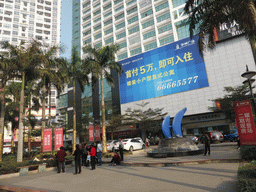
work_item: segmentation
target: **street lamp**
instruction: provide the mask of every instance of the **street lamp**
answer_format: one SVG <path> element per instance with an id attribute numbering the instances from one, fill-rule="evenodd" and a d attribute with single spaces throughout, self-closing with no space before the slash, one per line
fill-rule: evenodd
<path id="1" fill-rule="evenodd" d="M 256 80 L 251 78 L 256 75 L 256 72 L 254 71 L 249 71 L 247 64 L 246 66 L 246 72 L 241 75 L 243 77 L 247 79 L 244 81 L 243 80 L 243 84 L 247 86 L 249 85 L 250 92 L 252 99 L 254 109 L 255 115 L 256 115 L 255 109 L 256 110 L 255 104 L 255 100 L 254 95 L 252 91 L 252 85 L 251 87 L 252 83 Z"/>

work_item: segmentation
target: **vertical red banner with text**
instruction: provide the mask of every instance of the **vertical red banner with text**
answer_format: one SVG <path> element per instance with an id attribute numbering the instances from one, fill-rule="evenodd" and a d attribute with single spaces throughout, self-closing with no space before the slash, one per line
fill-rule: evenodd
<path id="1" fill-rule="evenodd" d="M 101 140 L 100 135 L 100 125 L 96 125 L 95 128 L 95 139 L 96 141 L 100 141 Z"/>
<path id="2" fill-rule="evenodd" d="M 52 129 L 50 128 L 46 129 L 43 129 L 43 152 L 51 151 L 52 149 Z"/>
<path id="3" fill-rule="evenodd" d="M 250 100 L 244 100 L 246 101 L 237 102 L 233 102 L 236 119 L 237 130 L 238 130 L 240 140 L 240 144 L 243 145 L 256 145 L 255 125 L 254 123 L 251 106 Z"/>
<path id="4" fill-rule="evenodd" d="M 89 141 L 94 141 L 94 130 L 93 126 L 89 126 Z"/>
<path id="5" fill-rule="evenodd" d="M 56 128 L 54 129 L 55 141 L 55 151 L 59 150 L 60 147 L 63 146 L 63 128 Z"/>

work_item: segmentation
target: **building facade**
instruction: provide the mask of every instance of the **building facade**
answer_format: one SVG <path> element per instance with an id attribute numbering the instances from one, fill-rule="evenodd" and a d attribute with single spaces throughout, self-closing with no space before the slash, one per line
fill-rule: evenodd
<path id="1" fill-rule="evenodd" d="M 154 55 L 154 65 L 160 65 L 161 51 L 157 54 L 154 52 L 172 47 L 173 50 L 183 48 L 193 41 L 189 39 L 188 23 L 185 21 L 188 17 L 184 12 L 185 0 L 92 0 L 75 0 L 73 4 L 73 19 L 75 26 L 75 32 L 73 28 L 73 44 L 81 50 L 81 58 L 85 58 L 88 55 L 82 51 L 83 46 L 89 44 L 97 48 L 103 45 L 107 45 L 113 43 L 119 44 L 120 49 L 115 58 L 121 63 L 123 67 L 128 63 L 142 58 L 142 62 L 147 60 L 147 55 Z M 119 86 L 111 90 L 120 93 L 120 98 L 121 113 L 124 114 L 127 108 L 131 108 L 135 109 L 140 102 L 149 102 L 147 108 L 163 108 L 172 118 L 180 110 L 186 107 L 187 111 L 184 118 L 183 125 L 183 132 L 191 134 L 202 133 L 206 130 L 218 130 L 222 131 L 235 128 L 234 123 L 227 119 L 224 114 L 215 113 L 210 111 L 209 107 L 215 107 L 214 99 L 225 96 L 224 87 L 231 86 L 233 87 L 242 85 L 243 79 L 240 75 L 246 71 L 246 65 L 248 65 L 250 70 L 255 70 L 255 62 L 253 53 L 250 44 L 240 32 L 235 31 L 234 26 L 221 26 L 218 30 L 219 34 L 226 34 L 221 37 L 220 35 L 214 50 L 206 50 L 202 58 L 206 84 L 195 88 L 159 95 L 130 100 L 123 102 L 122 90 L 124 85 L 120 82 Z M 198 55 L 198 49 L 195 45 L 187 53 L 194 51 Z M 152 93 L 156 92 L 156 88 L 148 87 Z M 117 101 L 120 99 L 113 96 L 112 101 Z M 157 133 L 159 131 L 154 128 L 151 132 Z M 128 94 L 137 94 L 136 90 Z M 133 69 L 128 67 L 125 72 Z M 166 59 L 169 56 L 166 50 Z M 187 70 L 189 67 L 183 67 Z M 177 54 L 174 50 L 173 54 Z M 194 64 L 196 67 L 197 61 Z"/>

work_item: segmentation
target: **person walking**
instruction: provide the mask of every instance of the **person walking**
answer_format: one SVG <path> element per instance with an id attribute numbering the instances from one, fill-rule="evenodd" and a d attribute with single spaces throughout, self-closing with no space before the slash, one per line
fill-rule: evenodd
<path id="1" fill-rule="evenodd" d="M 91 160 L 91 170 L 94 170 L 95 168 L 95 160 L 96 150 L 95 145 L 96 147 L 95 143 L 93 143 L 89 154 L 90 154 Z"/>
<path id="2" fill-rule="evenodd" d="M 121 159 L 122 162 L 123 160 L 123 155 L 124 145 L 120 137 L 119 140 L 119 151 Z"/>
<path id="3" fill-rule="evenodd" d="M 204 143 L 205 149 L 204 156 L 206 156 L 208 150 L 208 154 L 210 157 L 210 139 L 207 133 L 205 133 L 204 139 Z"/>
<path id="4" fill-rule="evenodd" d="M 101 157 L 102 153 L 102 144 L 99 142 L 98 141 L 97 148 L 97 153 L 98 161 L 98 165 L 101 166 L 102 165 L 102 161 Z"/>
<path id="5" fill-rule="evenodd" d="M 81 149 L 79 148 L 79 144 L 77 144 L 76 147 L 76 149 L 74 153 L 73 152 L 73 156 L 75 156 L 75 171 L 74 175 L 78 174 L 76 173 L 80 174 L 81 172 Z M 79 168 L 79 173 L 78 171 Z"/>
<path id="6" fill-rule="evenodd" d="M 57 152 L 56 156 L 55 156 L 58 163 L 57 164 L 58 168 L 58 172 L 56 173 L 60 173 L 61 172 L 61 168 L 62 168 L 62 172 L 65 173 L 65 156 L 67 155 L 65 151 L 64 152 L 64 148 L 65 147 L 61 146 L 59 151 Z"/>

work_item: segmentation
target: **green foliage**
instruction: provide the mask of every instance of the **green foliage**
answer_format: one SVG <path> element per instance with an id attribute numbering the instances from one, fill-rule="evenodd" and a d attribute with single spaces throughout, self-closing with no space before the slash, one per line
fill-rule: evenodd
<path id="1" fill-rule="evenodd" d="M 209 48 L 214 48 L 215 46 L 214 33 L 213 35 L 214 28 L 218 28 L 220 24 L 226 24 L 224 23 L 230 24 L 234 22 L 234 20 L 238 24 L 241 31 L 244 31 L 245 35 L 250 39 L 255 39 L 256 23 L 255 0 L 221 0 L 222 1 L 216 0 L 187 0 L 186 5 L 184 9 L 186 13 L 190 15 L 189 20 L 189 28 L 191 38 L 195 34 L 199 33 L 199 49 L 201 53 L 206 48 L 205 43 L 207 39 L 207 44 Z M 199 25 L 199 27 L 196 26 Z"/>
<path id="2" fill-rule="evenodd" d="M 240 148 L 241 156 L 243 159 L 251 161 L 252 160 L 256 160 L 256 146 L 252 145 L 244 145 L 246 146 L 241 146 Z"/>
<path id="3" fill-rule="evenodd" d="M 242 167 L 240 167 L 239 166 L 237 175 L 238 179 L 238 183 L 239 191 L 242 192 L 255 192 L 256 190 L 256 162 L 254 161 L 250 162 L 252 163 L 246 165 Z"/>

